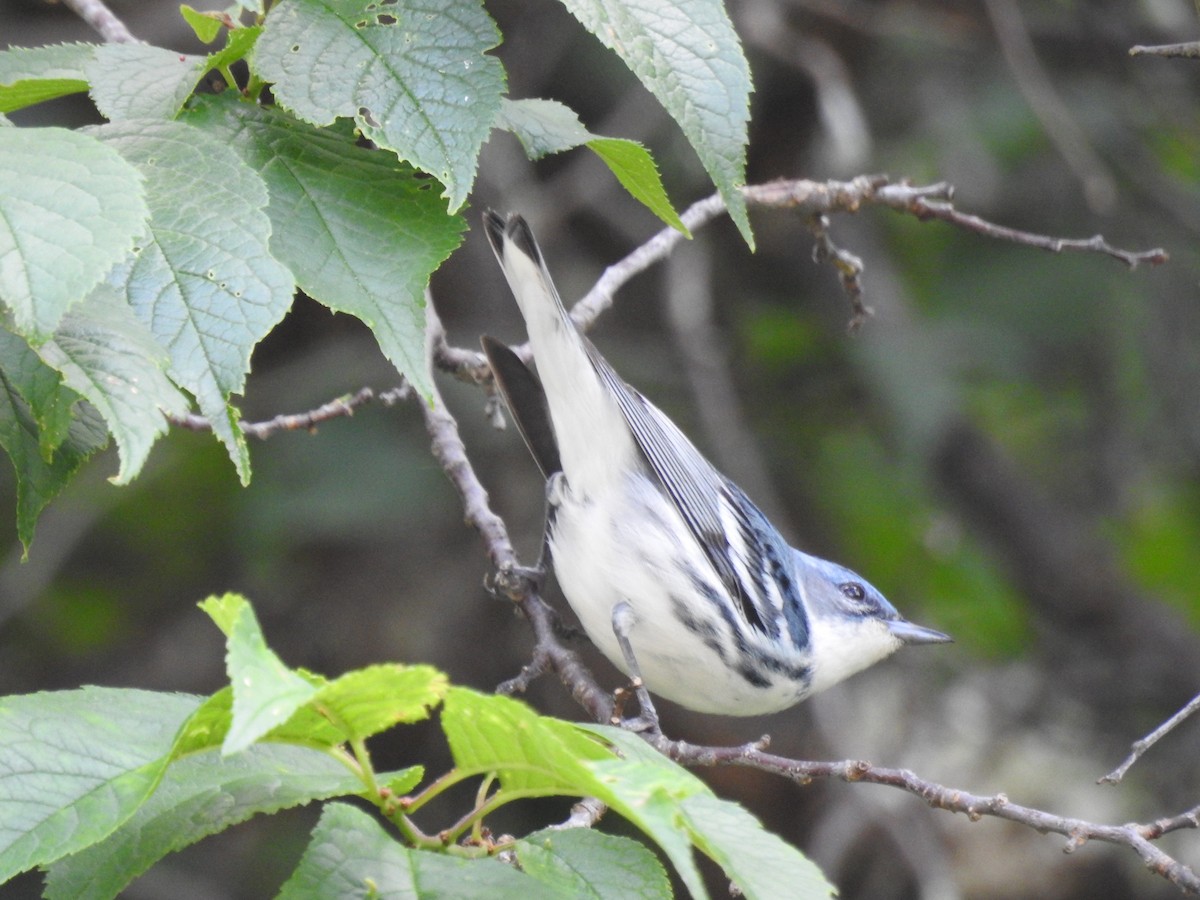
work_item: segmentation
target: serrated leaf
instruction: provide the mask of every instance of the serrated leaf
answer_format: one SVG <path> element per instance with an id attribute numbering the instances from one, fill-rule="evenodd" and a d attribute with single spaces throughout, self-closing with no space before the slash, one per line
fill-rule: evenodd
<path id="1" fill-rule="evenodd" d="M 164 413 L 180 415 L 188 411 L 188 401 L 164 374 L 168 356 L 122 298 L 108 284 L 100 284 L 82 304 L 75 305 L 62 320 L 52 339 L 37 349 L 41 360 L 61 373 L 65 384 L 91 402 L 104 418 L 117 443 L 122 461 L 114 483 L 128 483 L 140 470 L 155 440 L 169 429 Z"/>
<path id="2" fill-rule="evenodd" d="M 17 503 L 17 532 L 27 556 L 38 516 L 47 504 L 60 493 L 89 456 L 106 445 L 108 433 L 99 415 L 87 404 L 75 404 L 68 416 L 66 435 L 57 434 L 48 438 L 5 367 L 9 361 L 5 360 L 0 366 L 0 444 L 11 458 L 16 473 Z M 56 417 L 49 427 L 59 429 L 63 425 Z M 54 448 L 47 456 L 46 450 L 52 443 Z"/>
<path id="3" fill-rule="evenodd" d="M 562 897 L 566 895 L 541 892 L 538 882 L 494 859 L 471 860 L 409 849 L 393 839 L 374 818 L 357 809 L 340 803 L 327 804 L 297 869 L 281 889 L 277 900 L 322 900 L 334 897 L 344 900 L 356 898 L 412 898 L 418 900 L 453 897 L 457 900 L 528 900 L 532 897 Z"/>
<path id="4" fill-rule="evenodd" d="M 295 712 L 317 694 L 320 687 L 287 667 L 267 645 L 252 607 L 243 600 L 240 604 L 232 602 L 220 608 L 228 626 L 226 664 L 233 695 L 231 723 L 222 745 L 222 753 L 228 755 L 238 753 L 290 719 Z"/>
<path id="5" fill-rule="evenodd" d="M 806 899 L 831 897 L 835 890 L 816 866 L 795 848 L 763 829 L 760 822 L 737 804 L 719 798 L 696 776 L 662 756 L 638 736 L 618 728 L 588 725 L 581 728 L 609 740 L 623 758 L 595 761 L 591 767 L 605 787 L 595 795 L 641 828 L 662 847 L 695 897 L 706 896 L 691 854 L 691 843 L 719 864 L 745 897 L 772 900 L 780 895 Z"/>
<path id="6" fill-rule="evenodd" d="M 33 48 L 16 48 L 0 51 L 0 113 L 5 113 L 59 97 L 86 91 L 89 83 L 83 70 L 98 45 L 76 43 Z"/>
<path id="7" fill-rule="evenodd" d="M 513 132 L 531 159 L 585 145 L 605 163 L 629 193 L 667 224 L 690 237 L 690 233 L 679 218 L 668 198 L 652 156 L 642 145 L 628 140 L 596 136 L 587 131 L 572 110 L 557 101 L 530 99 L 514 101 L 505 99 L 496 124 Z"/>
<path id="8" fill-rule="evenodd" d="M 224 68 L 244 58 L 250 53 L 262 31 L 262 26 L 249 26 L 228 31 L 225 46 L 208 57 L 207 64 L 210 69 Z"/>
<path id="9" fill-rule="evenodd" d="M 100 113 L 112 121 L 143 118 L 150 119 L 173 119 L 192 92 L 200 79 L 211 67 L 204 57 L 179 53 L 168 49 L 139 43 L 110 43 L 96 48 L 93 60 L 85 66 L 85 72 L 91 85 L 90 94 Z"/>
<path id="10" fill-rule="evenodd" d="M 574 111 L 558 101 L 534 98 L 516 100 L 506 99 L 502 101 L 496 125 L 510 131 L 517 137 L 529 158 L 536 160 L 548 154 L 562 152 L 584 144 L 594 137 L 582 124 Z"/>
<path id="11" fill-rule="evenodd" d="M 739 805 L 707 793 L 696 793 L 681 802 L 680 812 L 696 846 L 720 866 L 745 897 L 767 900 L 782 896 L 794 897 L 798 900 L 826 900 L 836 895 L 836 889 L 826 878 L 818 866 L 793 847 L 763 828 L 757 819 Z"/>
<path id="12" fill-rule="evenodd" d="M 323 751 L 286 744 L 258 744 L 231 758 L 213 752 L 195 753 L 172 763 L 154 792 L 127 821 L 105 840 L 53 865 L 48 873 L 45 896 L 51 900 L 104 900 L 113 896 L 164 856 L 257 815 L 362 791 L 362 782 L 346 766 Z"/>
<path id="13" fill-rule="evenodd" d="M 249 165 L 261 173 L 271 192 L 267 212 L 272 221 L 271 251 L 291 268 L 304 292 L 333 309 L 356 316 L 370 326 L 386 356 L 420 393 L 429 394 L 429 367 L 425 357 L 425 320 L 424 291 L 430 276 L 458 245 L 466 222 L 459 216 L 449 216 L 430 188 L 430 182 L 388 154 L 357 148 L 352 135 L 332 130 L 318 130 L 279 112 L 232 101 L 223 96 L 197 104 L 187 120 L 228 142 Z"/>
<path id="14" fill-rule="evenodd" d="M 342 734 L 345 740 L 364 739 L 401 723 L 411 723 L 427 718 L 431 708 L 441 701 L 449 686 L 445 675 L 432 667 L 422 665 L 380 664 L 347 673 L 324 686 L 312 699 L 312 706 L 319 710 Z"/>
<path id="15" fill-rule="evenodd" d="M 182 722 L 196 707 L 200 698 L 183 695 L 90 687 L 75 691 L 43 693 L 0 698 L 0 815 L 0 882 L 32 867 L 46 864 L 102 840 L 133 813 L 159 782 L 174 735 Z"/>
<path id="16" fill-rule="evenodd" d="M 649 153 L 642 145 L 629 140 L 608 138 L 595 138 L 586 145 L 601 158 L 629 193 L 663 221 L 689 237 L 690 233 L 675 211 L 669 200 L 653 159 Z"/>
<path id="17" fill-rule="evenodd" d="M 613 758 L 613 753 L 603 743 L 570 723 L 538 715 L 521 702 L 507 697 L 479 694 L 464 688 L 453 687 L 447 692 L 441 715 L 441 722 L 457 768 L 468 772 L 495 773 L 505 789 L 529 793 L 593 796 L 598 785 L 586 762 Z"/>
<path id="18" fill-rule="evenodd" d="M 576 898 L 619 898 L 631 900 L 669 900 L 673 896 L 669 878 L 658 858 L 639 842 L 587 828 L 567 828 L 540 830 L 515 843 L 514 848 L 523 871 L 550 888 Z"/>
<path id="19" fill-rule="evenodd" d="M 36 426 L 40 456 L 43 462 L 53 461 L 54 453 L 67 437 L 73 416 L 73 408 L 80 396 L 63 384 L 60 373 L 44 363 L 27 341 L 0 325 L 0 370 L 10 386 L 26 404 Z"/>
<path id="20" fill-rule="evenodd" d="M 745 179 L 745 153 L 751 84 L 748 66 L 722 0 L 562 0 L 563 4 L 607 47 L 615 52 L 679 124 L 723 198 L 731 216 L 749 245 L 753 248 L 753 238 L 741 189 Z"/>
<path id="21" fill-rule="evenodd" d="M 216 13 L 199 11 L 187 4 L 181 4 L 180 13 L 183 18 L 192 29 L 198 39 L 203 43 L 207 44 L 213 42 L 222 28 L 222 22 Z"/>
<path id="22" fill-rule="evenodd" d="M 225 143 L 180 122 L 133 120 L 88 129 L 143 173 L 150 211 L 149 234 L 138 253 L 111 271 L 108 281 L 123 292 L 139 317 L 168 350 L 171 360 L 169 374 L 178 384 L 191 392 L 233 461 L 244 484 L 250 477 L 248 451 L 230 395 L 242 392 L 252 350 L 290 308 L 294 287 L 290 272 L 269 253 L 270 221 L 264 211 L 268 196 L 263 182 Z"/>
<path id="23" fill-rule="evenodd" d="M 271 82 L 276 102 L 313 125 L 329 125 L 338 117 L 352 118 L 365 136 L 442 181 L 451 212 L 462 207 L 474 181 L 479 150 L 489 134 L 506 83 L 500 61 L 485 53 L 499 42 L 498 29 L 477 0 L 422 0 L 401 4 L 383 4 L 370 0 L 292 0 L 272 7 L 252 60 L 257 73 Z"/>
<path id="24" fill-rule="evenodd" d="M 20 129 L 0 129 L 0 300 L 11 309 L 15 330 L 35 344 L 49 337 L 70 305 L 81 300 L 130 249 L 145 230 L 148 211 L 143 184 L 138 172 L 110 148 L 86 135 L 58 128 Z"/>

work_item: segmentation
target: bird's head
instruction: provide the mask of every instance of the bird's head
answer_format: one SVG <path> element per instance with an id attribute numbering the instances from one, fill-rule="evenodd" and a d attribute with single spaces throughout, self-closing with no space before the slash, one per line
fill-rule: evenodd
<path id="1" fill-rule="evenodd" d="M 953 639 L 943 633 L 917 625 L 903 618 L 875 587 L 854 572 L 840 565 L 794 550 L 796 569 L 808 615 L 813 669 L 811 692 L 816 693 L 885 658 L 905 644 L 947 643 Z"/>

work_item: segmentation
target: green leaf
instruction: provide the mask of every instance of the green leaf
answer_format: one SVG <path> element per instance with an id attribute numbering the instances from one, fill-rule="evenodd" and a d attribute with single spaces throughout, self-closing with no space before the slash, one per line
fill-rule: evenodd
<path id="1" fill-rule="evenodd" d="M 0 698 L 0 826 L 0 883 L 33 866 L 43 865 L 102 840 L 134 812 L 157 785 L 176 731 L 197 705 L 199 698 L 183 695 L 89 687 L 73 691 L 44 693 Z"/>
<path id="2" fill-rule="evenodd" d="M 494 859 L 471 860 L 409 849 L 393 839 L 372 816 L 341 802 L 327 804 L 297 869 L 281 889 L 277 900 L 308 900 L 374 898 L 455 898 L 459 900 L 518 900 L 566 896 L 558 893 L 547 894 L 538 882 Z"/>
<path id="3" fill-rule="evenodd" d="M 165 48 L 133 43 L 118 43 L 97 47 L 92 61 L 84 67 L 91 86 L 90 94 L 99 111 L 107 118 L 113 121 L 142 118 L 151 119 L 173 119 L 203 76 L 211 67 L 204 57 L 182 54 Z"/>
<path id="4" fill-rule="evenodd" d="M 0 113 L 5 113 L 59 97 L 88 90 L 88 83 L 84 70 L 97 46 L 92 44 L 63 44 L 36 48 L 14 48 L 0 52 Z"/>
<path id="5" fill-rule="evenodd" d="M 272 221 L 271 251 L 289 266 L 305 293 L 332 308 L 355 316 L 370 326 L 386 356 L 420 393 L 429 394 L 429 367 L 425 357 L 425 319 L 424 292 L 431 274 L 459 244 L 465 223 L 460 216 L 449 216 L 430 188 L 430 181 L 387 154 L 356 147 L 353 136 L 333 130 L 317 130 L 286 115 L 221 97 L 197 104 L 187 120 L 230 144 L 265 180 L 271 193 L 267 212 Z"/>
<path id="6" fill-rule="evenodd" d="M 745 154 L 751 85 L 749 69 L 722 0 L 563 0 L 564 5 L 608 48 L 614 50 L 681 127 L 722 196 L 732 218 L 751 248 L 754 240 L 740 188 L 745 181 Z"/>
<path id="7" fill-rule="evenodd" d="M 592 796 L 598 787 L 587 761 L 615 758 L 612 751 L 602 742 L 571 723 L 540 716 L 519 701 L 503 696 L 483 695 L 464 688 L 452 687 L 445 697 L 441 720 L 456 766 L 466 772 L 495 773 L 505 789 L 530 794 Z"/>
<path id="8" fill-rule="evenodd" d="M 131 248 L 145 230 L 148 212 L 142 180 L 137 171 L 111 149 L 87 135 L 58 128 L 20 129 L 0 129 L 0 300 L 11 309 L 16 331 L 35 344 L 48 339 L 69 307 L 82 299 Z"/>
<path id="9" fill-rule="evenodd" d="M 101 900 L 112 897 L 164 856 L 257 815 L 362 791 L 362 782 L 345 765 L 323 751 L 282 744 L 258 744 L 231 758 L 212 752 L 193 754 L 173 762 L 150 798 L 108 838 L 51 866 L 44 895 L 52 900 Z"/>
<path id="10" fill-rule="evenodd" d="M 49 462 L 68 435 L 78 394 L 63 384 L 61 374 L 45 364 L 25 339 L 0 326 L 0 370 L 8 384 L 25 404 L 34 421 L 40 457 L 43 462 Z"/>
<path id="11" fill-rule="evenodd" d="M 268 200 L 265 185 L 226 144 L 199 130 L 178 122 L 135 120 L 88 129 L 144 174 L 150 213 L 150 234 L 138 253 L 109 274 L 109 281 L 125 294 L 135 311 L 171 353 L 170 377 L 192 394 L 235 463 L 243 484 L 250 478 L 248 451 L 230 395 L 242 391 L 252 350 L 290 308 L 294 286 L 291 274 L 269 252 L 270 222 L 263 210 Z"/>
<path id="12" fill-rule="evenodd" d="M 227 755 L 238 753 L 290 719 L 297 710 L 316 695 L 320 687 L 287 667 L 267 645 L 251 605 L 236 595 L 208 599 L 200 605 L 227 634 L 227 673 L 233 690 L 232 721 L 223 742 L 222 752 Z"/>
<path id="13" fill-rule="evenodd" d="M 419 665 L 381 664 L 350 672 L 325 685 L 313 698 L 312 705 L 337 727 L 347 741 L 364 739 L 399 724 L 416 722 L 428 717 L 431 708 L 439 702 L 450 686 L 444 674 L 429 666 Z"/>
<path id="14" fill-rule="evenodd" d="M 531 159 L 538 159 L 550 153 L 562 152 L 585 144 L 606 164 L 630 194 L 666 223 L 690 237 L 690 233 L 679 218 L 669 200 L 652 157 L 642 145 L 629 140 L 599 137 L 588 132 L 571 109 L 556 101 L 538 99 L 512 100 L 504 99 L 496 124 L 513 132 Z"/>
<path id="15" fill-rule="evenodd" d="M 115 483 L 128 483 L 140 470 L 155 440 L 169 428 L 164 413 L 180 415 L 187 411 L 189 403 L 164 374 L 168 356 L 124 300 L 108 285 L 100 284 L 84 302 L 73 307 L 64 317 L 52 339 L 37 349 L 42 360 L 61 373 L 65 384 L 89 400 L 104 418 L 116 440 L 122 461 Z"/>
<path id="16" fill-rule="evenodd" d="M 610 835 L 588 828 L 542 829 L 515 843 L 515 849 L 522 871 L 549 887 L 575 898 L 628 898 L 632 900 L 669 900 L 673 896 L 669 878 L 658 858 L 639 842 L 626 838 Z"/>
<path id="17" fill-rule="evenodd" d="M 222 29 L 222 22 L 217 13 L 199 11 L 187 4 L 181 4 L 180 9 L 181 15 L 191 28 L 199 40 L 204 44 L 212 43 Z"/>
<path id="18" fill-rule="evenodd" d="M 87 458 L 107 444 L 108 432 L 98 414 L 88 405 L 70 403 L 75 394 L 64 388 L 57 395 L 47 389 L 38 402 L 52 402 L 56 395 L 66 406 L 55 413 L 47 413 L 41 408 L 32 411 L 21 395 L 22 391 L 42 391 L 49 383 L 44 374 L 31 372 L 27 363 L 29 353 L 21 350 L 18 356 L 0 355 L 0 445 L 11 457 L 16 474 L 17 496 L 17 531 L 26 555 L 33 538 L 35 523 L 41 511 L 67 484 Z"/>
<path id="19" fill-rule="evenodd" d="M 661 845 L 694 895 L 705 896 L 688 844 L 692 844 L 718 863 L 745 897 L 769 900 L 783 895 L 804 900 L 833 897 L 835 890 L 818 868 L 799 851 L 765 830 L 751 814 L 734 803 L 719 798 L 696 776 L 662 756 L 639 737 L 621 729 L 603 726 L 580 726 L 611 741 L 623 758 L 592 763 L 592 768 L 605 789 L 595 795 L 637 825 Z"/>
<path id="20" fill-rule="evenodd" d="M 233 63 L 244 58 L 250 53 L 262 31 L 261 25 L 228 30 L 225 46 L 207 58 L 207 65 L 209 69 L 215 69 L 227 67 Z"/>
<path id="21" fill-rule="evenodd" d="M 506 82 L 499 60 L 485 53 L 500 40 L 494 23 L 477 0 L 422 0 L 401 4 L 384 4 L 371 0 L 290 0 L 272 7 L 253 57 L 254 69 L 270 82 L 277 103 L 314 125 L 330 125 L 337 117 L 352 117 L 363 135 L 441 181 L 452 212 L 462 207 L 474 181 L 478 154 L 491 129 Z"/>
<path id="22" fill-rule="evenodd" d="M 673 208 L 663 186 L 653 159 L 647 150 L 638 143 L 624 139 L 596 138 L 588 142 L 587 146 L 601 158 L 629 193 L 662 220 L 690 238 L 690 233 Z"/>
<path id="23" fill-rule="evenodd" d="M 502 101 L 496 125 L 510 131 L 517 137 L 529 158 L 535 160 L 552 153 L 563 152 L 586 143 L 594 137 L 582 124 L 574 111 L 558 101 L 535 98 L 516 100 L 506 99 Z"/>

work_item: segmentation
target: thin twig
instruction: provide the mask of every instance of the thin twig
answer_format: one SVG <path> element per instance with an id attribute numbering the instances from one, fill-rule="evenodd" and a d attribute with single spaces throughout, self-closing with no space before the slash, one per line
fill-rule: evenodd
<path id="1" fill-rule="evenodd" d="M 1187 704 L 1145 737 L 1133 743 L 1131 752 L 1123 762 L 1114 770 L 1108 774 L 1098 779 L 1098 783 L 1116 784 L 1120 782 L 1126 773 L 1140 758 L 1147 751 L 1158 741 L 1200 708 L 1200 693 L 1190 700 Z"/>
<path id="2" fill-rule="evenodd" d="M 1200 42 L 1181 43 L 1164 45 L 1136 45 L 1130 48 L 1129 56 L 1154 55 L 1165 57 L 1174 57 L 1200 59 Z"/>
<path id="3" fill-rule="evenodd" d="M 108 43 L 138 43 L 138 40 L 102 0 L 61 0 L 64 6 L 70 9 L 95 31 Z"/>
<path id="4" fill-rule="evenodd" d="M 264 440 L 282 431 L 315 431 L 318 424 L 336 418 L 352 416 L 358 407 L 377 399 L 389 406 L 408 397 L 412 391 L 406 383 L 396 388 L 377 394 L 369 387 L 364 387 L 352 395 L 336 398 L 310 411 L 294 414 L 281 414 L 262 422 L 239 422 L 239 426 L 246 435 Z M 195 431 L 212 431 L 211 423 L 206 417 L 190 413 L 180 416 L 168 416 L 169 421 L 176 426 Z"/>

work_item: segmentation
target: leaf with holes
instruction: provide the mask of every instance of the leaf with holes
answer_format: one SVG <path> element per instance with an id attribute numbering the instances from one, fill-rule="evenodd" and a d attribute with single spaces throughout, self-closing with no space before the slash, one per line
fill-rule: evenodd
<path id="1" fill-rule="evenodd" d="M 338 117 L 351 117 L 365 136 L 442 181 L 451 212 L 462 207 L 474 181 L 478 154 L 491 129 L 506 81 L 499 61 L 485 53 L 499 42 L 498 29 L 477 0 L 418 0 L 401 4 L 393 0 L 293 0 L 273 6 L 251 60 L 258 74 L 273 83 L 272 91 L 277 103 L 313 125 L 329 125 Z"/>

